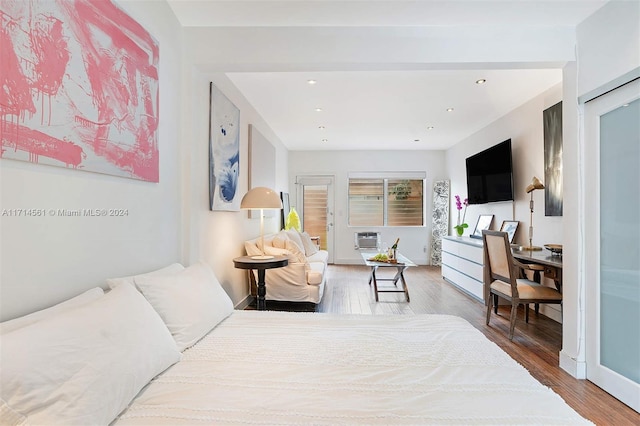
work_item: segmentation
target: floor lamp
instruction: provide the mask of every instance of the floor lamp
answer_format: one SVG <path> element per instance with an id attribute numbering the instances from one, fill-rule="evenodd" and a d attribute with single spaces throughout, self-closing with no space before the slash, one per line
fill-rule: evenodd
<path id="1" fill-rule="evenodd" d="M 271 259 L 275 257 L 270 255 L 265 255 L 264 250 L 264 209 L 282 209 L 283 207 L 279 194 L 267 187 L 256 187 L 249 190 L 242 198 L 240 208 L 243 209 L 255 209 L 260 210 L 260 225 L 261 247 L 262 254 L 257 256 L 252 256 L 252 259 Z"/>
<path id="2" fill-rule="evenodd" d="M 526 188 L 526 193 L 531 193 L 530 204 L 530 215 L 529 238 L 529 245 L 521 248 L 521 250 L 535 251 L 542 250 L 542 247 L 533 246 L 532 242 L 533 238 L 533 217 L 534 207 L 533 192 L 538 189 L 544 189 L 545 187 L 543 183 L 536 177 L 534 176 L 530 184 Z"/>

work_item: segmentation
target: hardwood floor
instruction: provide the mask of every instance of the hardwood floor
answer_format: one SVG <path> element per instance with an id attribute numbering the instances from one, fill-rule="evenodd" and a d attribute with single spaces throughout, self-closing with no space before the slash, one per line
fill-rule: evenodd
<path id="1" fill-rule="evenodd" d="M 382 314 L 448 314 L 460 316 L 468 321 L 522 365 L 539 381 L 552 389 L 580 414 L 598 425 L 640 425 L 640 415 L 636 412 L 587 380 L 576 380 L 558 366 L 562 340 L 562 330 L 560 324 L 542 315 L 537 315 L 531 311 L 529 323 L 524 322 L 524 313 L 521 306 L 513 342 L 508 340 L 509 307 L 499 308 L 498 315 L 492 314 L 490 326 L 485 325 L 485 308 L 483 304 L 447 283 L 442 279 L 439 267 L 420 266 L 408 269 L 405 273 L 411 301 L 407 304 L 402 293 L 380 293 L 379 302 L 375 302 L 372 288 L 367 285 L 369 270 L 366 266 L 348 265 L 329 265 L 325 292 L 320 305 L 279 303 L 268 301 L 266 308 L 276 310 L 315 310 L 319 312 L 375 315 Z M 391 271 L 381 271 L 378 275 L 384 274 Z"/>

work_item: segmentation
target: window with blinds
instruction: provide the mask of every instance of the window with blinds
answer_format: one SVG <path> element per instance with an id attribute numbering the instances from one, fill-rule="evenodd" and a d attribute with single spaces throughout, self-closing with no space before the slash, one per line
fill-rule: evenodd
<path id="1" fill-rule="evenodd" d="M 349 178 L 349 226 L 424 226 L 424 211 L 423 190 L 424 184 L 422 179 L 362 178 Z"/>

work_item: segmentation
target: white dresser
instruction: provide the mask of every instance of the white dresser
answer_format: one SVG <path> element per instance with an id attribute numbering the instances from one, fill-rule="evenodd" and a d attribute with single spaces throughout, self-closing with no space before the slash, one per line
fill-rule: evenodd
<path id="1" fill-rule="evenodd" d="M 479 300 L 484 302 L 483 291 L 483 244 L 481 239 L 476 239 L 467 237 L 446 236 L 442 238 L 442 261 L 441 268 L 443 278 Z"/>

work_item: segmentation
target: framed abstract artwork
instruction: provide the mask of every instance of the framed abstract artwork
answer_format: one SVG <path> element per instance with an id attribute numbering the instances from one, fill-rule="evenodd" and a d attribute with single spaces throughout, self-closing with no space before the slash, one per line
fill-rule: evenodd
<path id="1" fill-rule="evenodd" d="M 210 210 L 239 211 L 240 207 L 240 201 L 237 189 L 240 170 L 239 152 L 240 148 L 239 134 L 240 130 L 240 111 L 214 84 L 210 82 L 210 110 L 209 143 L 209 198 Z"/>
<path id="2" fill-rule="evenodd" d="M 26 1 L 3 1 L 0 5 L 2 20 L 2 84 L 0 88 L 0 135 L 1 143 L 0 156 L 4 158 L 119 176 L 153 182 L 159 182 L 158 117 L 159 84 L 158 79 L 159 43 L 139 24 L 109 0 L 70 0 L 66 1 L 30 0 Z"/>
<path id="3" fill-rule="evenodd" d="M 563 210 L 562 161 L 563 147 L 562 118 L 562 102 L 560 102 L 543 111 L 544 147 L 544 170 L 545 176 L 544 180 L 545 186 L 545 216 L 563 216 Z"/>

